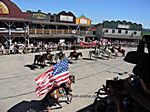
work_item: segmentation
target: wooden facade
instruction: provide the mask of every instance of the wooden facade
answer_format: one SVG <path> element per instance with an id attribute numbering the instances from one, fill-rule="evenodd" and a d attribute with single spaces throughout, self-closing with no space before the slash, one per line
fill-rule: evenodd
<path id="1" fill-rule="evenodd" d="M 29 40 L 28 41 L 33 38 L 35 39 L 38 38 L 49 38 L 53 39 L 58 38 L 66 38 L 64 37 L 71 38 L 81 36 L 84 38 L 89 34 L 88 30 L 91 24 L 86 25 L 80 24 L 76 24 L 76 17 L 72 12 L 68 12 L 62 11 L 61 12 L 57 14 L 53 14 L 49 13 L 47 14 L 39 10 L 36 12 L 31 11 L 29 10 L 26 12 L 22 12 L 19 8 L 19 7 L 9 0 L 0 0 L 0 41 L 6 40 L 9 41 L 11 40 L 11 42 L 14 38 L 19 37 L 25 40 Z"/>

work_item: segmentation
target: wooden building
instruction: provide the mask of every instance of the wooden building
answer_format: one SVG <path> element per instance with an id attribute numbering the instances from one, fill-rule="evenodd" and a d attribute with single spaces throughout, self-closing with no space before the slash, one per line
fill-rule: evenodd
<path id="1" fill-rule="evenodd" d="M 89 32 L 88 30 L 91 26 L 91 22 L 88 22 L 88 24 L 76 24 L 76 17 L 72 12 L 68 12 L 62 11 L 61 12 L 57 14 L 45 13 L 40 10 L 36 11 L 38 12 L 32 12 L 34 11 L 27 10 L 27 12 L 22 12 L 17 5 L 16 5 L 10 0 L 0 0 L 0 42 L 2 42 L 2 43 L 7 41 L 11 44 L 13 42 L 22 42 L 28 44 L 35 40 L 60 42 L 59 41 L 60 39 L 64 39 L 67 41 L 73 41 L 74 39 L 78 40 L 83 39 L 81 40 L 85 40 L 84 38 L 87 36 L 94 36 L 87 33 Z"/>

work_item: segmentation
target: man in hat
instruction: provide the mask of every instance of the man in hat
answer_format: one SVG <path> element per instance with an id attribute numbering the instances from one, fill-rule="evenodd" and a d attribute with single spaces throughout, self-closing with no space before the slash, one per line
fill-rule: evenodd
<path id="1" fill-rule="evenodd" d="M 139 76 L 142 86 L 146 93 L 150 94 L 150 36 L 146 36 L 148 35 L 142 37 L 144 38 L 139 42 L 139 45 L 137 51 L 138 53 L 139 51 L 137 63 L 135 67 L 133 68 L 133 72 L 134 74 Z M 147 48 L 147 52 L 145 52 L 145 44 Z"/>
<path id="2" fill-rule="evenodd" d="M 133 73 L 139 77 L 141 83 L 142 89 L 138 90 L 139 89 L 134 89 L 128 80 L 123 80 L 123 83 L 121 85 L 122 91 L 115 87 L 117 86 L 110 85 L 110 87 L 108 88 L 105 86 L 103 86 L 105 91 L 111 99 L 115 102 L 117 106 L 118 112 L 123 112 L 125 111 L 123 103 L 123 94 L 126 94 L 130 96 L 134 99 L 148 111 L 144 110 L 142 111 L 145 112 L 149 112 L 150 110 L 150 36 L 146 36 L 148 35 L 144 36 L 143 37 L 143 38 L 139 43 L 137 50 L 136 56 L 135 57 L 137 58 L 135 62 L 136 64 L 136 65 L 133 69 Z M 146 53 L 145 51 L 145 46 L 146 44 L 147 49 Z"/>

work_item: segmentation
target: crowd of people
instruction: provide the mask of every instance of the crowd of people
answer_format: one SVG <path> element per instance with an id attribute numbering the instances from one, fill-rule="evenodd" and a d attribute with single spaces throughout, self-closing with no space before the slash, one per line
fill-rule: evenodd
<path id="1" fill-rule="evenodd" d="M 61 50 L 59 49 L 68 50 L 74 49 L 74 47 L 82 49 L 83 48 L 87 48 L 85 47 L 80 46 L 80 44 L 71 42 L 58 42 L 60 43 L 49 42 L 35 41 L 29 44 L 30 45 L 24 44 L 19 44 L 16 42 L 9 44 L 7 43 L 9 42 L 4 43 L 0 43 L 0 54 L 4 55 L 5 54 L 24 54 L 29 53 L 42 52 L 47 51 L 45 50 L 50 49 L 52 51 Z M 101 40 L 96 42 L 98 43 L 96 44 L 105 45 L 113 45 L 118 46 L 120 45 L 126 47 L 133 47 L 137 46 L 138 42 L 139 41 L 122 41 L 116 40 L 112 41 L 114 40 L 109 41 L 106 39 L 107 41 L 102 42 Z M 89 46 L 88 48 L 90 48 Z"/>
<path id="2" fill-rule="evenodd" d="M 7 54 L 20 54 L 33 53 L 40 52 L 44 52 L 48 49 L 50 49 L 52 51 L 60 50 L 61 49 L 66 50 L 70 50 L 74 45 L 75 47 L 75 44 L 70 42 L 66 43 L 65 42 L 59 43 L 47 42 L 47 43 L 40 41 L 42 42 L 37 42 L 29 44 L 30 45 L 24 44 L 18 44 L 15 42 L 10 45 L 11 46 L 4 44 L 0 43 L 0 54 L 4 55 Z"/>

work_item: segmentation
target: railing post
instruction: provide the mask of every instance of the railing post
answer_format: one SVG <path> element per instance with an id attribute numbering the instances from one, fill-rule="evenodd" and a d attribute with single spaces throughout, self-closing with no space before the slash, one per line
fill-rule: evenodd
<path id="1" fill-rule="evenodd" d="M 57 30 L 58 26 L 56 26 L 56 33 L 57 35 Z"/>
<path id="2" fill-rule="evenodd" d="M 69 25 L 68 27 L 68 35 L 69 33 Z"/>
<path id="3" fill-rule="evenodd" d="M 35 34 L 37 34 L 37 29 L 35 27 Z"/>
<path id="4" fill-rule="evenodd" d="M 62 30 L 62 34 L 64 34 L 64 30 Z"/>
<path id="5" fill-rule="evenodd" d="M 12 23 L 10 22 L 7 23 L 7 22 L 4 23 L 8 26 L 9 30 L 8 28 L 9 38 L 9 47 L 12 43 L 11 34 L 11 27 L 14 23 L 13 21 Z"/>
<path id="6" fill-rule="evenodd" d="M 44 30 L 46 29 L 44 29 L 45 25 L 41 25 L 42 27 L 42 34 L 45 34 Z"/>
<path id="7" fill-rule="evenodd" d="M 79 36 L 81 32 L 80 27 L 79 26 Z"/>
<path id="8" fill-rule="evenodd" d="M 51 29 L 49 29 L 49 33 L 51 36 Z"/>

